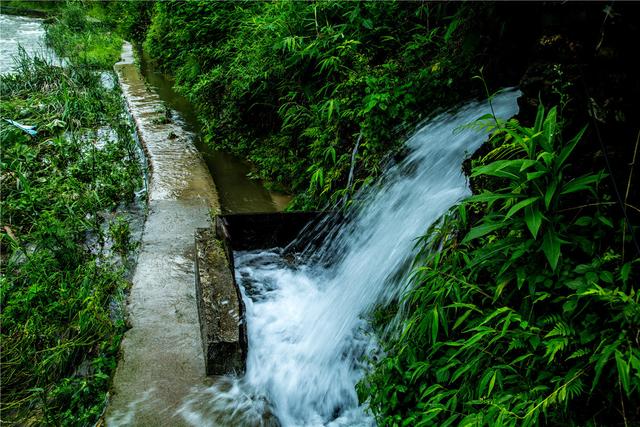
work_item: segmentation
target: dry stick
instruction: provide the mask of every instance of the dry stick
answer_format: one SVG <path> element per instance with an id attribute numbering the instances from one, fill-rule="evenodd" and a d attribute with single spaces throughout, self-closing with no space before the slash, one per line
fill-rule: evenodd
<path id="1" fill-rule="evenodd" d="M 625 194 L 624 203 L 625 207 L 624 208 L 626 213 L 627 202 L 630 190 L 634 166 L 635 164 L 638 147 L 640 140 L 640 132 L 639 130 L 634 149 L 634 153 L 630 165 L 630 169 L 627 186 Z M 625 255 L 625 247 L 626 231 L 626 227 L 623 227 L 622 252 L 622 260 L 624 263 Z"/>
<path id="2" fill-rule="evenodd" d="M 619 374 L 618 376 L 618 385 L 620 398 L 621 408 L 622 411 L 621 414 L 623 416 L 624 424 L 625 427 L 628 427 L 628 424 L 624 402 L 624 398 L 622 392 L 621 379 Z"/>

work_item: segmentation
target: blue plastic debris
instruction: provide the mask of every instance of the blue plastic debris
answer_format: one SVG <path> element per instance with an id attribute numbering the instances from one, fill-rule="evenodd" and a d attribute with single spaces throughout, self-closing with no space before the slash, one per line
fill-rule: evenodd
<path id="1" fill-rule="evenodd" d="M 35 136 L 38 132 L 34 129 L 37 127 L 33 126 L 24 125 L 9 119 L 5 119 L 7 122 L 20 129 L 32 136 Z"/>

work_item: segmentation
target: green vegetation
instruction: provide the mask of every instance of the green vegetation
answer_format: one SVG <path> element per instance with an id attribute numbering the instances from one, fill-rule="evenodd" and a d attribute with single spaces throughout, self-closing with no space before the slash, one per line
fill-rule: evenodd
<path id="1" fill-rule="evenodd" d="M 352 153 L 357 140 L 361 140 L 357 157 L 357 187 L 380 172 L 382 158 L 399 148 L 407 132 L 429 112 L 438 107 L 450 105 L 469 95 L 470 78 L 476 72 L 477 36 L 471 14 L 482 12 L 483 8 L 443 4 L 387 2 L 352 3 L 337 1 L 303 2 L 242 2 L 169 1 L 121 5 L 121 12 L 149 25 L 148 30 L 131 24 L 132 19 L 125 17 L 121 27 L 143 43 L 146 51 L 162 68 L 175 76 L 177 88 L 194 103 L 203 122 L 205 141 L 248 159 L 255 167 L 256 175 L 277 188 L 283 188 L 298 196 L 292 207 L 311 208 L 339 198 L 354 188 L 346 188 Z"/>
<path id="2" fill-rule="evenodd" d="M 58 24 L 49 27 L 46 34 L 46 42 L 61 56 L 67 58 L 79 67 L 105 69 L 109 69 L 118 61 L 122 47 L 122 38 L 110 31 L 110 26 L 92 16 L 88 16 L 80 4 L 70 3 L 60 12 Z"/>
<path id="3" fill-rule="evenodd" d="M 2 418 L 24 424 L 81 425 L 93 423 L 101 413 L 124 324 L 110 309 L 126 286 L 121 269 L 111 263 L 105 245 L 124 259 L 133 246 L 127 221 L 102 214 L 132 200 L 141 175 L 118 91 L 102 87 L 97 70 L 108 68 L 117 59 L 122 36 L 140 43 L 161 68 L 174 76 L 177 87 L 197 108 L 206 142 L 250 160 L 260 178 L 297 196 L 292 208 L 311 209 L 341 198 L 377 176 L 385 159 L 398 151 L 406 133 L 428 114 L 479 94 L 483 87 L 470 79 L 484 66 L 490 79 L 508 85 L 499 70 L 512 70 L 525 93 L 521 121 L 500 122 L 489 116 L 481 123 L 493 136 L 470 168 L 475 195 L 452 210 L 420 240 L 412 291 L 403 299 L 402 329 L 381 339 L 386 353 L 358 387 L 381 426 L 482 425 L 639 425 L 640 417 L 640 351 L 639 260 L 629 240 L 637 229 L 628 230 L 613 194 L 612 181 L 626 184 L 623 205 L 637 197 L 626 156 L 634 98 L 626 50 L 619 47 L 637 20 L 607 6 L 577 12 L 554 5 L 532 16 L 493 4 L 402 2 L 283 1 L 269 2 L 170 1 L 42 3 L 42 8 L 56 11 L 55 23 L 47 29 L 47 42 L 70 61 L 66 69 L 22 57 L 18 73 L 0 78 L 2 117 L 38 127 L 34 138 L 3 121 L 1 125 L 2 267 L 0 281 L 2 317 Z M 117 137 L 98 145 L 93 130 L 106 125 L 114 129 Z M 603 129 L 603 143 L 590 132 L 574 128 L 590 119 Z M 614 178 L 598 171 L 612 145 Z M 347 183 L 352 154 L 358 142 L 355 183 Z M 570 19 L 577 38 L 554 33 Z M 544 112 L 539 99 L 562 107 Z M 575 30 L 597 22 L 593 32 Z M 5 2 L 27 8 L 30 2 Z M 388 307 L 382 322 L 397 307 Z"/>
<path id="4" fill-rule="evenodd" d="M 114 46 L 120 42 L 94 26 L 76 27 L 85 18 L 70 8 L 63 12 L 61 21 L 48 28 L 48 38 L 70 62 L 65 68 L 53 66 L 38 58 L 19 57 L 17 71 L 13 74 L 0 76 L 1 158 L 1 212 L 2 216 L 0 298 L 2 333 L 2 394 L 1 409 L 3 422 L 25 425 L 93 425 L 103 411 L 120 341 L 125 325 L 118 307 L 128 284 L 124 277 L 127 252 L 131 247 L 128 224 L 121 219 L 109 220 L 116 208 L 131 203 L 142 184 L 140 165 L 119 88 L 106 88 L 95 68 L 112 67 Z M 36 127 L 37 133 L 34 137 L 6 122 L 5 118 Z M 120 261 L 107 250 L 110 245 L 121 256 Z"/>
<path id="5" fill-rule="evenodd" d="M 482 191 L 455 208 L 423 238 L 413 278 L 415 286 L 404 302 L 409 310 L 400 333 L 385 342 L 387 353 L 360 387 L 361 398 L 367 398 L 381 425 L 415 426 L 448 425 L 475 426 L 582 425 L 637 425 L 640 421 L 640 342 L 640 299 L 637 287 L 640 258 L 624 258 L 624 245 L 630 240 L 623 223 L 613 222 L 611 204 L 602 198 L 602 172 L 577 176 L 570 162 L 585 129 L 566 142 L 562 137 L 562 123 L 555 108 L 546 113 L 540 108 L 533 128 L 520 126 L 516 121 L 490 123 L 492 151 L 474 163 L 472 177 L 482 178 Z"/>
<path id="6" fill-rule="evenodd" d="M 58 1 L 41 1 L 33 0 L 35 1 L 13 0 L 5 0 L 0 3 L 0 12 L 4 14 L 19 15 L 41 17 L 46 17 L 56 13 L 65 3 Z"/>

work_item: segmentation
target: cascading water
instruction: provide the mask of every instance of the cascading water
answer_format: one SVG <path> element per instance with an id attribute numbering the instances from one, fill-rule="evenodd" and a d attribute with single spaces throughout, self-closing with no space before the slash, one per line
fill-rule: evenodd
<path id="1" fill-rule="evenodd" d="M 355 386 L 363 374 L 366 356 L 376 350 L 375 339 L 369 332 L 364 316 L 378 304 L 399 297 L 404 290 L 400 279 L 410 267 L 413 257 L 415 240 L 453 205 L 469 194 L 465 177 L 461 174 L 461 164 L 467 154 L 476 150 L 485 138 L 478 131 L 465 125 L 492 111 L 487 101 L 471 103 L 454 113 L 445 113 L 431 120 L 417 131 L 406 143 L 407 155 L 403 161 L 387 170 L 379 182 L 360 193 L 356 206 L 341 223 L 323 231 L 324 243 L 313 245 L 294 263 L 283 249 L 236 253 L 236 277 L 243 289 L 249 337 L 249 350 L 246 375 L 241 378 L 224 378 L 208 389 L 196 390 L 179 411 L 185 419 L 195 425 L 271 425 L 296 426 L 371 426 L 375 422 L 358 403 Z M 509 118 L 517 112 L 517 91 L 511 90 L 495 96 L 492 101 L 493 113 L 500 118 Z M 301 239 L 314 240 L 314 235 L 307 234 Z"/>

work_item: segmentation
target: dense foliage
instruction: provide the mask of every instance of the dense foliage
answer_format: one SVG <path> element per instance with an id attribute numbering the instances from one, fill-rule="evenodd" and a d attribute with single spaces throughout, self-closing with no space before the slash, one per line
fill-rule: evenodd
<path id="1" fill-rule="evenodd" d="M 360 141 L 356 159 L 358 184 L 379 172 L 382 158 L 397 149 L 407 130 L 433 109 L 451 104 L 469 94 L 470 76 L 476 69 L 478 35 L 471 30 L 476 21 L 469 19 L 476 9 L 460 5 L 401 2 L 250 2 L 164 1 L 155 3 L 151 11 L 148 3 L 120 5 L 127 15 L 140 16 L 141 23 L 150 22 L 144 37 L 144 50 L 165 69 L 175 76 L 178 89 L 196 105 L 203 123 L 205 140 L 250 160 L 258 176 L 299 196 L 294 206 L 311 207 L 340 197 L 349 190 L 347 179 L 354 147 Z M 139 26 L 130 26 L 130 19 L 123 18 L 123 28 L 130 29 L 132 36 L 142 39 Z"/>
<path id="2" fill-rule="evenodd" d="M 46 35 L 46 43 L 54 49 L 61 56 L 66 58 L 78 67 L 104 69 L 110 69 L 119 59 L 122 48 L 122 39 L 115 33 L 111 31 L 111 25 L 107 22 L 103 22 L 106 13 L 104 9 L 99 7 L 94 7 L 88 10 L 79 3 L 69 2 L 59 10 L 55 25 L 49 26 Z"/>
<path id="3" fill-rule="evenodd" d="M 361 397 L 370 399 L 370 405 L 381 425 L 415 426 L 448 425 L 635 425 L 640 422 L 640 303 L 638 289 L 639 253 L 624 254 L 624 240 L 630 240 L 624 223 L 612 222 L 610 215 L 613 203 L 603 200 L 599 187 L 605 174 L 600 172 L 577 176 L 570 162 L 572 153 L 579 145 L 584 129 L 568 141 L 562 140 L 561 122 L 554 107 L 545 115 L 541 107 L 533 128 L 522 127 L 515 121 L 492 124 L 494 149 L 475 163 L 472 176 L 483 178 L 482 191 L 455 208 L 425 236 L 413 279 L 416 286 L 406 298 L 407 313 L 401 333 L 387 341 L 387 354 L 360 387 Z"/>
<path id="4" fill-rule="evenodd" d="M 1 169 L 0 176 L 2 228 L 0 232 L 1 257 L 0 296 L 2 351 L 0 359 L 2 391 L 1 409 L 3 422 L 15 422 L 21 425 L 90 425 L 96 422 L 103 409 L 124 325 L 119 305 L 128 282 L 124 278 L 123 264 L 110 254 L 109 247 L 124 258 L 131 247 L 128 223 L 115 214 L 117 206 L 132 202 L 141 184 L 141 167 L 118 86 L 105 86 L 100 74 L 85 66 L 86 52 L 80 45 L 57 53 L 67 54 L 70 63 L 64 68 L 53 66 L 42 59 L 20 56 L 16 73 L 0 76 L 0 115 Z M 89 31 L 77 32 L 67 23 L 52 27 L 49 33 L 69 40 L 85 36 Z M 6 122 L 4 118 L 35 127 L 37 134 L 32 135 Z M 95 66 L 108 64 L 102 56 Z"/>

